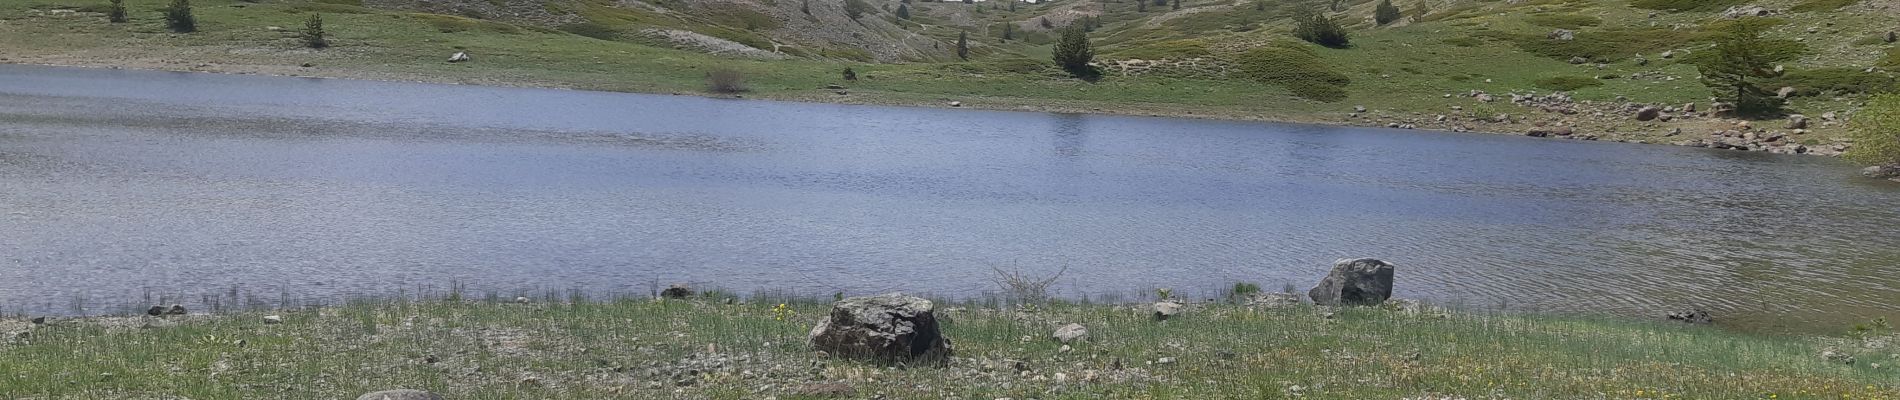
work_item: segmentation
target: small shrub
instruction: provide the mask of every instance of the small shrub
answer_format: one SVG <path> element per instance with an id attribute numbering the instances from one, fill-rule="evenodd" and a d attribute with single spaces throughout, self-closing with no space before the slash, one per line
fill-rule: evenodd
<path id="1" fill-rule="evenodd" d="M 719 68 L 711 70 L 707 73 L 706 78 L 708 90 L 714 93 L 729 94 L 745 92 L 749 90 L 746 85 L 744 75 L 736 70 L 724 68 Z"/>
<path id="2" fill-rule="evenodd" d="M 1474 47 L 1482 45 L 1483 41 L 1469 36 L 1461 36 L 1448 38 L 1442 40 L 1443 43 L 1459 47 Z"/>
<path id="3" fill-rule="evenodd" d="M 1349 33 L 1335 20 L 1317 11 L 1308 9 L 1293 17 L 1296 23 L 1293 32 L 1294 36 L 1308 42 L 1331 48 L 1344 48 L 1350 46 Z"/>
<path id="4" fill-rule="evenodd" d="M 166 9 L 165 16 L 168 28 L 175 32 L 184 33 L 194 32 L 197 30 L 195 17 L 192 10 L 189 0 L 172 0 L 170 4 Z"/>
<path id="5" fill-rule="evenodd" d="M 1845 155 L 1847 160 L 1867 165 L 1900 165 L 1900 93 L 1874 95 L 1867 105 L 1855 114 L 1849 124 L 1850 131 L 1849 136 L 1856 143 Z"/>
<path id="6" fill-rule="evenodd" d="M 1398 21 L 1402 16 L 1401 10 L 1396 6 L 1391 3 L 1391 0 L 1382 0 L 1375 8 L 1374 18 L 1376 25 L 1386 25 Z"/>
<path id="7" fill-rule="evenodd" d="M 1553 15 L 1534 15 L 1526 18 L 1526 22 L 1536 25 L 1555 28 L 1570 29 L 1578 29 L 1584 27 L 1592 27 L 1600 25 L 1602 21 L 1600 17 L 1572 14 L 1557 14 Z"/>
<path id="8" fill-rule="evenodd" d="M 1018 304 L 1037 304 L 1045 302 L 1050 299 L 1051 295 L 1049 289 L 1066 271 L 1066 266 L 1054 274 L 1046 277 L 1037 277 L 1028 275 L 1020 271 L 1007 271 L 999 267 L 992 267 L 994 274 L 993 280 L 1011 301 Z"/>
<path id="9" fill-rule="evenodd" d="M 857 81 L 857 75 L 855 71 L 850 67 L 846 67 L 842 72 L 842 79 L 846 81 Z"/>
<path id="10" fill-rule="evenodd" d="M 305 29 L 300 33 L 307 47 L 321 49 L 329 46 L 321 17 L 321 14 L 312 14 L 310 18 L 306 21 Z"/>
<path id="11" fill-rule="evenodd" d="M 1790 11 L 1799 13 L 1804 12 L 1811 12 L 1832 11 L 1858 2 L 1860 0 L 1807 0 L 1790 8 Z"/>
<path id="12" fill-rule="evenodd" d="M 1228 293 L 1231 299 L 1238 301 L 1246 299 L 1257 294 L 1261 293 L 1261 289 L 1259 285 L 1253 283 L 1243 282 L 1236 282 Z"/>
<path id="13" fill-rule="evenodd" d="M 1557 76 L 1538 79 L 1533 82 L 1536 87 L 1556 91 L 1573 91 L 1584 88 L 1603 85 L 1600 81 L 1589 77 L 1573 76 Z"/>
<path id="14" fill-rule="evenodd" d="M 124 4 L 124 0 L 110 0 L 109 7 L 106 13 L 110 22 L 115 23 L 123 23 L 128 21 L 126 10 Z"/>

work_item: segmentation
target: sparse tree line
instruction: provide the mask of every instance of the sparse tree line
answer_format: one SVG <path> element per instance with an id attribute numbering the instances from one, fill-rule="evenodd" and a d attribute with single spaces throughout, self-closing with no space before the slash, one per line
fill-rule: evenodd
<path id="1" fill-rule="evenodd" d="M 171 0 L 163 10 L 163 15 L 167 29 L 177 33 L 192 33 L 198 31 L 198 23 L 190 0 Z M 330 43 L 320 14 L 314 12 L 305 22 L 305 26 L 298 34 L 306 47 L 319 49 L 329 47 Z M 109 0 L 106 13 L 108 21 L 112 23 L 126 23 L 131 21 L 123 0 Z"/>

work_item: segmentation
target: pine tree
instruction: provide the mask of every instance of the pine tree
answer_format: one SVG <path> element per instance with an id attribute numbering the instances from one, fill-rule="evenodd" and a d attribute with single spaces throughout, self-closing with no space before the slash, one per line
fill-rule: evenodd
<path id="1" fill-rule="evenodd" d="M 908 20 L 912 17 L 911 16 L 907 4 L 901 4 L 896 11 L 896 16 L 901 19 Z"/>
<path id="2" fill-rule="evenodd" d="M 108 18 L 111 23 L 123 23 L 128 21 L 126 11 L 124 4 L 124 0 L 111 0 L 108 12 Z"/>
<path id="3" fill-rule="evenodd" d="M 196 32 L 196 23 L 189 0 L 172 0 L 165 13 L 168 28 L 176 32 L 183 33 Z"/>
<path id="4" fill-rule="evenodd" d="M 1293 32 L 1294 36 L 1311 43 L 1334 48 L 1344 48 L 1349 46 L 1349 33 L 1335 20 L 1316 10 L 1303 8 L 1294 16 L 1295 24 Z"/>
<path id="5" fill-rule="evenodd" d="M 307 47 L 314 48 L 325 48 L 329 46 L 320 13 L 313 13 L 311 17 L 306 21 L 306 26 L 302 34 L 304 40 Z"/>
<path id="6" fill-rule="evenodd" d="M 1705 53 L 1697 61 L 1697 67 L 1702 76 L 1702 83 L 1713 90 L 1718 101 L 1732 104 L 1735 114 L 1745 116 L 1765 116 L 1779 113 L 1784 101 L 1761 87 L 1760 82 L 1778 75 L 1773 70 L 1775 64 L 1795 58 L 1796 53 L 1771 46 L 1761 35 L 1766 26 L 1750 18 L 1725 24 L 1712 52 Z"/>
<path id="7" fill-rule="evenodd" d="M 1082 76 L 1089 74 L 1088 65 L 1093 59 L 1092 47 L 1087 37 L 1086 32 L 1078 27 L 1072 26 L 1063 30 L 1061 37 L 1055 44 L 1053 54 L 1054 61 L 1060 66 L 1075 75 Z"/>
<path id="8" fill-rule="evenodd" d="M 1375 7 L 1374 19 L 1377 25 L 1386 25 L 1398 21 L 1402 16 L 1401 10 L 1396 6 L 1391 3 L 1391 0 L 1383 0 Z"/>
<path id="9" fill-rule="evenodd" d="M 967 31 L 959 32 L 959 37 L 957 43 L 957 54 L 960 59 L 965 60 L 969 60 L 969 52 L 967 35 Z"/>

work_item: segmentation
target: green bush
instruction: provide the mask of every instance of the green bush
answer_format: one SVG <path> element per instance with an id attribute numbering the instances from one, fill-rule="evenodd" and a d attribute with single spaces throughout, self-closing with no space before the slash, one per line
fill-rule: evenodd
<path id="1" fill-rule="evenodd" d="M 1877 65 L 1886 68 L 1900 69 L 1900 48 L 1894 48 L 1888 50 L 1883 58 L 1878 61 Z"/>
<path id="2" fill-rule="evenodd" d="M 1556 91 L 1573 91 L 1587 87 L 1602 86 L 1601 82 L 1594 78 L 1578 76 L 1556 76 L 1537 79 L 1533 82 L 1536 87 Z"/>
<path id="3" fill-rule="evenodd" d="M 1856 144 L 1844 155 L 1849 161 L 1868 165 L 1893 165 L 1900 164 L 1900 94 L 1890 93 L 1875 96 L 1860 110 L 1854 115 L 1849 125 L 1849 136 Z"/>
<path id="4" fill-rule="evenodd" d="M 1402 16 L 1400 9 L 1391 3 L 1391 0 L 1382 0 L 1375 8 L 1374 17 L 1376 25 L 1385 25 L 1399 20 Z"/>
<path id="5" fill-rule="evenodd" d="M 1790 8 L 1790 12 L 1809 12 L 1832 11 L 1858 2 L 1860 0 L 1807 0 Z"/>
<path id="6" fill-rule="evenodd" d="M 194 32 L 197 30 L 195 18 L 189 0 L 172 0 L 170 4 L 165 11 L 165 16 L 167 23 L 167 27 L 174 32 L 185 33 Z"/>
<path id="7" fill-rule="evenodd" d="M 1633 0 L 1630 5 L 1637 8 L 1657 10 L 1693 11 L 1719 11 L 1729 7 L 1746 3 L 1749 0 Z"/>
<path id="8" fill-rule="evenodd" d="M 1584 27 L 1592 27 L 1600 25 L 1602 22 L 1601 18 L 1594 16 L 1571 14 L 1548 14 L 1546 15 L 1534 15 L 1526 18 L 1526 22 L 1536 25 L 1555 28 L 1570 29 L 1578 29 Z"/>
<path id="9" fill-rule="evenodd" d="M 128 21 L 126 10 L 124 4 L 124 0 L 111 0 L 108 8 L 106 12 L 109 22 L 116 23 L 123 23 Z"/>
<path id="10" fill-rule="evenodd" d="M 1236 73 L 1241 77 L 1280 86 L 1303 98 L 1327 102 L 1344 100 L 1347 96 L 1344 88 L 1351 80 L 1343 74 L 1335 71 L 1322 60 L 1311 49 L 1296 43 L 1278 42 L 1271 45 L 1247 51 L 1236 58 Z"/>
<path id="11" fill-rule="evenodd" d="M 1055 45 L 1052 56 L 1056 64 L 1066 70 L 1077 75 L 1086 75 L 1089 68 L 1088 64 L 1093 58 L 1093 49 L 1087 38 L 1087 33 L 1079 27 L 1072 26 L 1063 30 L 1061 38 Z"/>

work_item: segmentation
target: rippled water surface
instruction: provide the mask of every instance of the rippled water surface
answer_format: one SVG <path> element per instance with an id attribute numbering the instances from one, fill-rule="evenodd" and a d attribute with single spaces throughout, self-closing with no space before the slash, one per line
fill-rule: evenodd
<path id="1" fill-rule="evenodd" d="M 1650 315 L 1685 306 L 1707 306 L 1730 326 L 1766 330 L 1831 330 L 1875 316 L 1900 317 L 1900 185 L 1860 180 L 1852 167 L 1834 159 L 1504 136 L 1193 120 L 807 104 L 531 89 L 8 66 L 0 67 L 0 308 L 10 312 L 93 312 L 163 294 L 187 302 L 232 292 L 321 300 L 468 284 L 470 291 L 569 290 L 645 293 L 653 282 L 820 294 L 901 290 L 957 297 L 990 291 L 993 266 L 1043 273 L 1069 268 L 1057 287 L 1063 295 L 1135 293 L 1162 286 L 1205 296 L 1235 281 L 1307 288 L 1339 257 L 1379 257 L 1400 265 L 1398 295 L 1472 306 Z"/>

